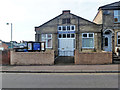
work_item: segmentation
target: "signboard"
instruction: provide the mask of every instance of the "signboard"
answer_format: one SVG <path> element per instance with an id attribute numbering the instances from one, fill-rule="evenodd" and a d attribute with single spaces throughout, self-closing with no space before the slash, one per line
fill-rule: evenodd
<path id="1" fill-rule="evenodd" d="M 41 50 L 44 51 L 45 49 L 45 42 L 41 42 Z"/>
<path id="2" fill-rule="evenodd" d="M 35 42 L 37 43 L 33 43 L 33 50 L 36 51 L 40 51 L 40 43 L 38 42 L 39 43 Z"/>
<path id="3" fill-rule="evenodd" d="M 38 51 L 45 51 L 45 42 L 27 42 L 27 51 L 31 52 Z"/>
<path id="4" fill-rule="evenodd" d="M 32 50 L 32 43 L 28 43 L 28 50 Z"/>

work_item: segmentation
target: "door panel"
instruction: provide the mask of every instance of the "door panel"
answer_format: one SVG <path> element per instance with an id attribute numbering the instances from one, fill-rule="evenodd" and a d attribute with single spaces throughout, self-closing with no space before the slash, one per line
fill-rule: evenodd
<path id="1" fill-rule="evenodd" d="M 58 47 L 59 51 L 59 56 L 74 56 L 74 40 L 76 39 L 59 39 L 59 49 Z"/>
<path id="2" fill-rule="evenodd" d="M 112 50 L 112 40 L 111 35 L 105 35 L 104 38 L 104 51 L 106 51 L 111 52 Z"/>

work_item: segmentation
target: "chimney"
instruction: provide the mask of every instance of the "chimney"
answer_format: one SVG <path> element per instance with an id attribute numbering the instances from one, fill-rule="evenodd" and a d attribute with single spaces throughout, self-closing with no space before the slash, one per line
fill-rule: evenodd
<path id="1" fill-rule="evenodd" d="M 63 14 L 69 14 L 70 12 L 70 10 L 63 10 Z"/>

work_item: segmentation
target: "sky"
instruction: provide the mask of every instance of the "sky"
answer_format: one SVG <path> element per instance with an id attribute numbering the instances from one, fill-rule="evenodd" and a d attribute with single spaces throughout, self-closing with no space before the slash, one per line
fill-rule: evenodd
<path id="1" fill-rule="evenodd" d="M 98 8 L 101 6 L 115 2 L 120 0 L 0 0 L 0 40 L 2 40 L 7 42 L 11 40 L 11 26 L 10 24 L 8 25 L 5 23 L 12 23 L 13 27 L 12 26 L 13 36 L 12 34 L 13 41 L 15 41 L 19 42 L 23 40 L 26 41 L 35 41 L 35 27 L 38 26 L 39 26 L 51 19 L 61 14 L 63 10 L 71 10 L 71 14 L 72 13 L 88 20 L 91 21 L 93 20 L 98 11 Z"/>

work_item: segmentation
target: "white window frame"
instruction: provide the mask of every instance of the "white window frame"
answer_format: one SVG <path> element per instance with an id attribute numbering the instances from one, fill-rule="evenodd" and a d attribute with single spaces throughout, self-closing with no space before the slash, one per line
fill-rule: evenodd
<path id="1" fill-rule="evenodd" d="M 70 26 L 70 31 L 75 31 L 75 25 L 71 25 Z M 74 27 L 74 30 L 72 30 L 72 26 Z"/>
<path id="2" fill-rule="evenodd" d="M 118 44 L 118 41 L 119 38 L 118 37 L 119 35 L 118 34 L 119 33 L 120 33 L 120 32 L 119 32 L 117 32 L 117 41 L 117 45 L 119 45 L 120 45 L 120 44 Z"/>
<path id="3" fill-rule="evenodd" d="M 63 28 L 64 26 L 58 26 L 58 31 L 71 31 L 75 31 L 75 25 L 68 25 L 66 26 L 65 25 L 66 29 L 66 30 L 63 30 Z M 70 30 L 67 30 L 67 27 L 68 26 L 70 26 Z M 72 26 L 74 27 L 74 30 L 72 30 Z M 59 30 L 59 27 L 61 27 L 61 30 Z"/>
<path id="4" fill-rule="evenodd" d="M 41 36 L 41 40 L 44 41 L 45 41 L 46 47 L 47 48 L 52 48 L 52 34 L 43 34 Z M 51 39 L 51 47 L 47 47 L 48 45 L 48 39 Z M 45 35 L 45 40 L 42 40 L 43 36 L 44 35 Z M 48 38 L 48 35 L 51 35 L 51 38 Z"/>
<path id="5" fill-rule="evenodd" d="M 83 47 L 83 43 L 82 44 L 82 48 L 86 48 L 91 49 L 92 48 L 93 50 L 94 47 L 94 33 L 82 33 L 82 42 L 83 42 L 83 38 L 87 38 L 85 39 L 90 38 L 92 38 L 93 40 L 93 47 Z M 83 34 L 87 34 L 87 37 L 83 37 Z M 89 37 L 89 34 L 93 34 L 93 37 Z"/>
<path id="6" fill-rule="evenodd" d="M 58 39 L 75 39 L 75 33 L 63 33 L 61 34 L 61 38 L 59 38 L 59 33 L 58 35 Z M 70 35 L 70 38 L 67 38 L 67 34 L 71 34 Z M 63 34 L 66 34 L 66 38 L 63 38 Z M 71 38 L 72 34 L 74 34 L 74 37 L 72 37 Z"/>
<path id="7" fill-rule="evenodd" d="M 114 23 L 119 23 L 120 23 L 120 14 L 119 16 L 120 10 L 114 10 Z M 118 21 L 116 22 L 115 21 L 115 17 L 117 17 Z M 115 16 L 115 12 L 118 12 L 117 16 L 116 14 Z"/>

